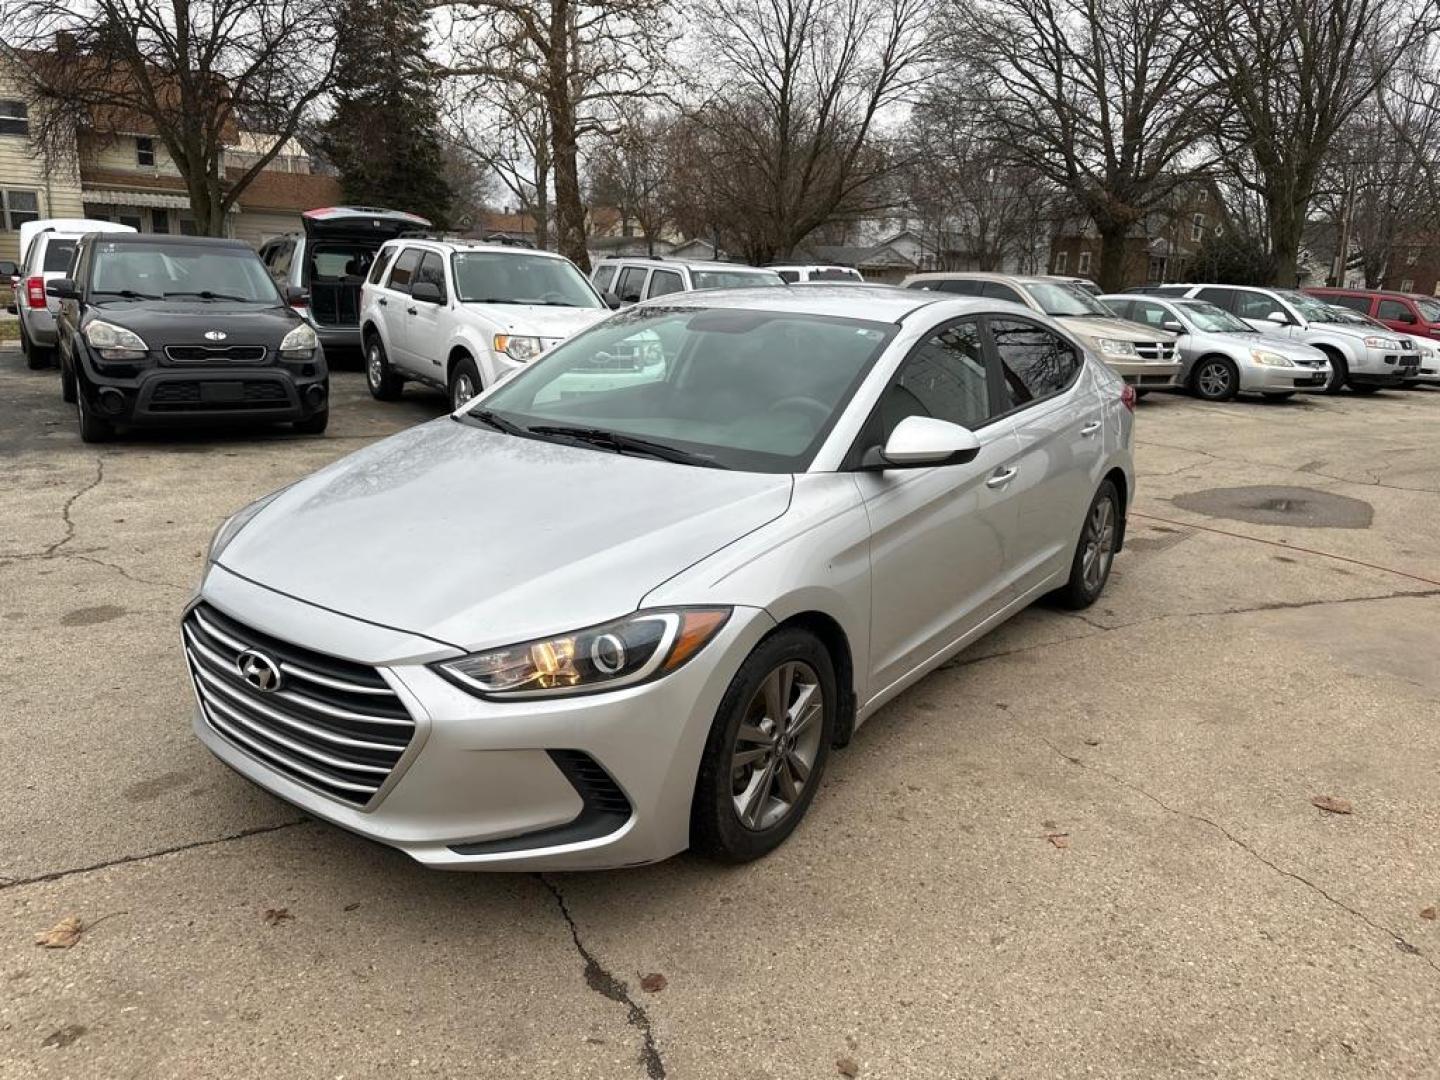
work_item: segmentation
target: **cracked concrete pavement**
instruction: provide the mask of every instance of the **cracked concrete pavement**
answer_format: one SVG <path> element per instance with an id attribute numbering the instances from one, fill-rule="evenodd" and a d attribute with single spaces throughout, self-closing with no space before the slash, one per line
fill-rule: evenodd
<path id="1" fill-rule="evenodd" d="M 0 610 L 4 844 L 0 846 L 0 1077 L 831 1077 L 846 1057 L 867 1077 L 1432 1077 L 1440 1066 L 1440 924 L 1419 914 L 1440 902 L 1440 454 L 1440 392 L 1217 406 L 1153 394 L 1139 408 L 1139 492 L 1127 549 L 1100 604 L 1077 615 L 1037 607 L 980 642 L 887 708 L 837 756 L 806 824 L 779 853 L 756 865 L 727 869 L 684 856 L 654 867 L 608 874 L 484 876 L 425 873 L 401 855 L 305 818 L 224 770 L 193 741 L 175 624 L 215 525 L 234 508 L 375 438 L 441 412 L 440 399 L 414 393 L 396 406 L 371 403 L 356 372 L 338 373 L 333 428 L 324 439 L 279 434 L 155 435 L 98 448 L 80 445 L 53 372 L 29 373 L 9 350 L 0 353 Z M 1172 500 L 1201 490 L 1262 486 L 1297 488 L 1362 500 L 1374 509 L 1369 528 L 1263 525 L 1185 510 Z M 37 949 L 33 936 L 72 912 L 93 926 L 72 950 Z M 1309 803 L 1320 793 L 1351 800 L 1353 815 L 1326 814 Z M 658 994 L 640 987 L 651 971 L 668 981 Z"/>

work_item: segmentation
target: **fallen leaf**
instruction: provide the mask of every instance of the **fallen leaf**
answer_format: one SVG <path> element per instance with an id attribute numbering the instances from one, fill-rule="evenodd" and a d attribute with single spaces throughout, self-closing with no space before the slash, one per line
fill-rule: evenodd
<path id="1" fill-rule="evenodd" d="M 1314 806 L 1328 813 L 1349 815 L 1353 813 L 1354 806 L 1349 800 L 1329 795 L 1316 795 L 1309 800 Z"/>
<path id="2" fill-rule="evenodd" d="M 344 905 L 343 911 L 347 912 L 351 912 L 357 909 L 362 905 L 358 902 L 354 902 Z"/>
<path id="3" fill-rule="evenodd" d="M 1082 740 L 1086 746 L 1094 747 L 1100 745 L 1101 741 L 1099 738 L 1092 736 L 1086 736 Z"/>
<path id="4" fill-rule="evenodd" d="M 49 1047 L 64 1048 L 77 1040 L 89 1030 L 83 1025 L 77 1024 L 69 1024 L 51 1033 L 41 1043 L 42 1047 Z"/>
<path id="5" fill-rule="evenodd" d="M 266 909 L 263 916 L 266 923 L 273 926 L 278 924 L 283 921 L 293 919 L 287 908 L 273 908 Z"/>
<path id="6" fill-rule="evenodd" d="M 1420 918 L 1431 921 L 1437 920 L 1437 909 L 1434 905 L 1420 910 L 1419 914 Z"/>
<path id="7" fill-rule="evenodd" d="M 1410 955 L 1423 955 L 1420 949 L 1406 941 L 1397 939 L 1395 944 L 1398 950 Z"/>
<path id="8" fill-rule="evenodd" d="M 1067 849 L 1070 845 L 1069 834 L 1065 833 L 1049 833 L 1044 836 L 1056 849 Z"/>
<path id="9" fill-rule="evenodd" d="M 667 985 L 667 979 L 663 974 L 657 973 L 651 973 L 642 977 L 640 984 L 642 990 L 649 993 L 657 993 L 665 989 Z"/>
<path id="10" fill-rule="evenodd" d="M 853 1078 L 859 1075 L 860 1069 L 859 1064 L 849 1057 L 842 1057 L 836 1061 L 836 1067 L 839 1074 L 849 1078 Z"/>
<path id="11" fill-rule="evenodd" d="M 59 948 L 68 949 L 78 942 L 85 927 L 81 919 L 75 915 L 68 915 L 47 931 L 36 934 L 36 944 L 48 948 Z"/>

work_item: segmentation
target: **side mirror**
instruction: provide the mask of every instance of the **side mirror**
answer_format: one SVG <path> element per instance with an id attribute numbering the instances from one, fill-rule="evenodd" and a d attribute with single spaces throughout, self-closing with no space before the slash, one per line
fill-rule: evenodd
<path id="1" fill-rule="evenodd" d="M 623 303 L 619 296 L 612 291 L 607 290 L 602 293 L 602 298 L 608 307 L 612 310 L 619 309 Z"/>
<path id="2" fill-rule="evenodd" d="M 46 293 L 50 296 L 60 299 L 71 299 L 78 298 L 78 293 L 74 280 L 67 278 L 59 278 L 48 283 L 46 287 Z"/>
<path id="3" fill-rule="evenodd" d="M 1168 319 L 1161 322 L 1161 329 L 1177 334 L 1183 334 L 1185 330 L 1182 324 L 1178 320 Z"/>
<path id="4" fill-rule="evenodd" d="M 1290 325 L 1291 321 L 1284 312 L 1276 311 L 1272 311 L 1265 317 L 1265 321 L 1282 326 Z"/>
<path id="5" fill-rule="evenodd" d="M 911 468 L 964 463 L 974 459 L 982 447 L 978 438 L 965 427 L 932 417 L 912 416 L 903 420 L 895 427 L 883 448 L 878 451 L 878 461 L 866 461 L 866 466 L 872 468 Z"/>
<path id="6" fill-rule="evenodd" d="M 288 305 L 295 306 L 303 306 L 309 303 L 309 295 L 307 290 L 298 286 L 290 285 L 285 288 L 284 293 L 285 300 Z"/>
<path id="7" fill-rule="evenodd" d="M 413 300 L 426 303 L 435 304 L 441 304 L 444 298 L 439 286 L 429 281 L 413 282 L 411 289 L 411 296 Z"/>
<path id="8" fill-rule="evenodd" d="M 7 260 L 0 260 L 0 277 L 15 277 L 19 275 L 20 271 L 19 266 L 15 262 Z"/>

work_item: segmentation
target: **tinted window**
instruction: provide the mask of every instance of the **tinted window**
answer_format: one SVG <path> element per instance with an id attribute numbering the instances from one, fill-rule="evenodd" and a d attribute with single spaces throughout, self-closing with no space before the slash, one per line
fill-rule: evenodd
<path id="1" fill-rule="evenodd" d="M 43 270 L 51 272 L 64 272 L 70 269 L 73 259 L 76 242 L 72 240 L 51 239 L 47 245 L 44 253 Z"/>
<path id="2" fill-rule="evenodd" d="M 368 279 L 370 284 L 378 284 L 391 260 L 398 248 L 384 248 L 377 256 Z"/>
<path id="3" fill-rule="evenodd" d="M 622 302 L 631 303 L 638 302 L 641 298 L 647 269 L 642 267 L 627 267 L 620 273 L 615 292 Z"/>
<path id="4" fill-rule="evenodd" d="M 983 282 L 969 279 L 948 279 L 933 283 L 932 287 L 936 290 L 957 295 L 970 296 L 979 296 L 983 287 Z"/>
<path id="5" fill-rule="evenodd" d="M 1049 330 L 1027 321 L 991 318 L 990 331 L 1005 371 L 1006 395 L 1010 408 L 1062 391 L 1074 380 L 1083 363 L 1078 350 L 1063 338 Z"/>
<path id="6" fill-rule="evenodd" d="M 1134 321 L 1156 328 L 1161 328 L 1163 323 L 1173 317 L 1163 306 L 1152 301 L 1137 300 L 1130 302 L 1131 314 L 1126 316 Z"/>
<path id="7" fill-rule="evenodd" d="M 390 273 L 388 284 L 390 288 L 403 292 L 409 292 L 414 274 L 420 260 L 421 253 L 420 249 L 406 248 L 395 262 L 394 266 Z"/>
<path id="8" fill-rule="evenodd" d="M 681 277 L 677 272 L 657 270 L 652 273 L 649 287 L 648 296 L 653 297 L 665 295 L 676 292 L 684 291 L 684 285 Z"/>
<path id="9" fill-rule="evenodd" d="M 1023 304 L 1024 302 L 1018 293 L 1009 286 L 996 282 L 985 282 L 980 294 L 985 297 L 1016 303 Z"/>
<path id="10" fill-rule="evenodd" d="M 800 276 L 798 271 L 791 270 L 778 271 L 780 278 L 788 284 L 798 282 Z"/>
<path id="11" fill-rule="evenodd" d="M 1405 302 L 1387 299 L 1380 302 L 1376 316 L 1383 321 L 1395 321 L 1413 323 L 1417 320 Z M 47 253 L 47 268 L 48 266 L 48 251 Z"/>
<path id="12" fill-rule="evenodd" d="M 1111 298 L 1104 301 L 1121 319 L 1130 319 L 1132 309 L 1133 301 L 1126 299 L 1117 299 Z"/>
<path id="13" fill-rule="evenodd" d="M 837 281 L 860 282 L 864 280 L 857 271 L 844 268 L 825 268 L 811 273 L 809 280 L 816 281 Z"/>
<path id="14" fill-rule="evenodd" d="M 942 329 L 916 347 L 902 365 L 896 379 L 884 393 L 879 404 L 880 430 L 877 441 L 883 445 L 899 422 L 911 416 L 935 417 L 971 428 L 984 424 L 991 416 L 986 365 L 977 322 L 967 320 Z"/>
<path id="15" fill-rule="evenodd" d="M 279 279 L 284 279 L 288 274 L 292 262 L 295 244 L 287 242 L 277 246 L 273 253 L 269 264 L 272 274 Z"/>
<path id="16" fill-rule="evenodd" d="M 1234 303 L 1234 311 L 1240 318 L 1248 320 L 1265 320 L 1271 314 L 1277 312 L 1289 318 L 1281 305 L 1273 298 L 1263 293 L 1255 292 L 1237 292 Z"/>
<path id="17" fill-rule="evenodd" d="M 1327 303 L 1345 307 L 1363 314 L 1369 314 L 1371 303 L 1370 297 L 1347 295 L 1323 295 L 1318 298 Z"/>
<path id="18" fill-rule="evenodd" d="M 413 276 L 412 285 L 423 282 L 433 284 L 439 291 L 443 302 L 447 292 L 445 284 L 444 266 L 440 255 L 432 251 L 424 254 Z"/>
<path id="19" fill-rule="evenodd" d="M 1204 288 L 1197 293 L 1195 298 L 1203 300 L 1229 311 L 1234 311 L 1235 290 L 1219 288 Z"/>
<path id="20" fill-rule="evenodd" d="M 612 266 L 606 265 L 600 267 L 594 272 L 593 279 L 593 283 L 597 290 L 603 292 L 609 289 L 612 280 L 616 269 Z"/>
<path id="21" fill-rule="evenodd" d="M 692 287 L 697 290 L 742 288 L 762 286 L 777 286 L 785 284 L 778 274 L 769 270 L 691 270 Z"/>

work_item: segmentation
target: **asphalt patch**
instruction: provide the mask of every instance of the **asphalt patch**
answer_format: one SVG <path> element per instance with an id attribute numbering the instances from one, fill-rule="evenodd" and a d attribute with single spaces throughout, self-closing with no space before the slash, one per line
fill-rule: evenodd
<path id="1" fill-rule="evenodd" d="M 1254 524 L 1309 528 L 1368 529 L 1373 521 L 1373 507 L 1364 501 L 1310 488 L 1283 486 L 1251 486 L 1211 489 L 1173 497 L 1172 502 L 1180 508 L 1210 517 L 1221 518 Z"/>

